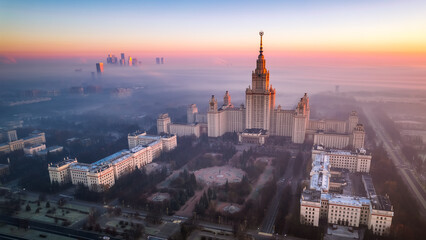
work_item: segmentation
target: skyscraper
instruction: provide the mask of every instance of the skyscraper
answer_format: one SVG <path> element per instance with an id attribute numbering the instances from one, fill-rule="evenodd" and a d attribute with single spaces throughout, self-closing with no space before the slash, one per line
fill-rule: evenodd
<path id="1" fill-rule="evenodd" d="M 123 53 L 121 53 L 120 65 L 125 65 L 125 54 Z"/>
<path id="2" fill-rule="evenodd" d="M 96 63 L 96 69 L 98 74 L 102 73 L 104 71 L 103 64 L 101 61 L 100 63 Z"/>
<path id="3" fill-rule="evenodd" d="M 160 64 L 160 58 L 158 56 L 156 59 L 156 64 Z"/>
<path id="4" fill-rule="evenodd" d="M 161 57 L 161 64 L 164 64 L 164 59 L 165 58 Z"/>
<path id="5" fill-rule="evenodd" d="M 132 66 L 133 60 L 132 62 L 132 58 L 133 57 L 129 56 L 128 61 L 128 65 L 131 66 Z"/>
<path id="6" fill-rule="evenodd" d="M 260 49 L 255 71 L 252 72 L 252 86 L 246 89 L 246 128 L 258 128 L 266 130 L 270 130 L 271 119 L 270 116 L 274 109 L 275 105 L 275 91 L 269 83 L 269 72 L 265 66 L 265 59 L 263 53 L 263 46 L 262 42 L 263 32 L 260 32 Z"/>

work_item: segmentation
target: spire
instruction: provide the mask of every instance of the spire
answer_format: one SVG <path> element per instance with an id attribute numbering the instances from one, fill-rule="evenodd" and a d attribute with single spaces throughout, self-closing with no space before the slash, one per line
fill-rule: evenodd
<path id="1" fill-rule="evenodd" d="M 260 55 L 264 54 L 263 53 L 263 49 L 262 38 L 264 34 L 264 32 L 262 31 L 259 32 L 260 38 Z"/>

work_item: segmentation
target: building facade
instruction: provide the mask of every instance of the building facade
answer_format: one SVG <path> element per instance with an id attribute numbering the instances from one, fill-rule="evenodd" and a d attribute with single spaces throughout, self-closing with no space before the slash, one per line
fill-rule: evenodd
<path id="1" fill-rule="evenodd" d="M 171 124 L 171 120 L 167 113 L 160 115 L 157 120 L 157 134 L 171 133 L 170 132 L 170 130 L 169 125 Z"/>
<path id="2" fill-rule="evenodd" d="M 199 136 L 200 138 L 200 125 L 195 123 L 187 124 L 178 124 L 174 123 L 169 125 L 169 133 L 172 134 L 179 136 L 189 136 L 193 135 L 198 138 Z"/>
<path id="3" fill-rule="evenodd" d="M 30 135 L 24 138 L 20 139 L 18 139 L 16 132 L 16 130 L 11 130 L 13 131 L 8 131 L 8 141 L 9 142 L 0 144 L 0 153 L 7 153 L 18 150 L 22 150 L 26 147 L 30 148 L 31 146 L 35 146 L 42 145 L 46 143 L 45 133 L 37 131 L 32 132 Z"/>
<path id="4" fill-rule="evenodd" d="M 39 144 L 35 145 L 31 145 L 24 147 L 24 150 L 23 148 L 25 154 L 28 155 L 33 155 L 41 151 L 46 149 L 46 145 L 44 144 Z"/>
<path id="5" fill-rule="evenodd" d="M 48 167 L 49 175 L 51 183 L 56 182 L 60 184 L 63 184 L 71 182 L 71 175 L 69 166 L 74 163 L 77 163 L 77 159 L 67 159 L 63 161 L 55 164 L 49 164 Z"/>

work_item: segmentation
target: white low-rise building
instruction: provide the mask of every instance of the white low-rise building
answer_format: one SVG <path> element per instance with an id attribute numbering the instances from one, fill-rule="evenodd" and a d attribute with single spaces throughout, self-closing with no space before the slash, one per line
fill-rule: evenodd
<path id="1" fill-rule="evenodd" d="M 144 132 L 137 131 L 128 135 L 128 143 L 129 149 L 131 149 L 137 146 L 142 145 L 142 146 L 151 144 L 152 143 L 157 141 L 161 143 L 163 148 L 167 151 L 169 151 L 173 149 L 177 146 L 177 139 L 176 135 L 172 134 L 154 135 L 149 135 Z"/>
<path id="2" fill-rule="evenodd" d="M 71 177 L 70 170 L 69 166 L 74 163 L 77 163 L 77 159 L 65 159 L 65 160 L 55 164 L 49 164 L 48 167 L 49 175 L 51 183 L 56 182 L 60 184 L 63 184 L 71 182 Z"/>
<path id="3" fill-rule="evenodd" d="M 371 154 L 368 154 L 366 150 L 361 148 L 354 151 L 348 150 L 326 149 L 320 145 L 315 145 L 312 150 L 312 159 L 315 159 L 316 156 L 322 154 L 328 156 L 330 164 L 332 168 L 337 168 L 346 169 L 352 172 L 363 172 L 367 173 L 370 171 L 371 159 L 372 158 Z"/>
<path id="4" fill-rule="evenodd" d="M 181 124 L 173 123 L 169 125 L 170 129 L 170 133 L 179 136 L 191 136 L 193 135 L 198 138 L 199 136 L 200 138 L 200 125 L 198 124 Z"/>
<path id="5" fill-rule="evenodd" d="M 13 131 L 8 131 L 7 136 L 8 134 L 8 141 L 9 142 L 0 144 L 0 153 L 2 152 L 7 153 L 18 150 L 24 149 L 25 147 L 36 146 L 41 145 L 46 143 L 45 134 L 45 133 L 37 131 L 33 131 L 30 135 L 24 138 L 20 139 L 17 138 L 17 135 L 16 130 L 11 130 Z"/>
<path id="6" fill-rule="evenodd" d="M 46 145 L 44 144 L 38 144 L 36 145 L 31 145 L 24 147 L 24 153 L 27 155 L 32 155 L 36 154 L 41 151 L 46 149 Z"/>
<path id="7" fill-rule="evenodd" d="M 394 212 L 388 196 L 380 196 L 376 194 L 370 175 L 363 175 L 362 179 L 367 197 L 352 196 L 330 193 L 330 167 L 337 167 L 347 169 L 353 172 L 368 172 L 371 159 L 371 155 L 366 155 L 365 151 L 358 152 L 359 154 L 354 154 L 349 151 L 335 150 L 326 150 L 316 147 L 312 152 L 312 168 L 310 174 L 310 182 L 309 189 L 304 189 L 301 196 L 300 203 L 300 222 L 307 225 L 318 226 L 320 219 L 326 219 L 327 223 L 347 226 L 352 227 L 367 226 L 374 234 L 381 235 L 385 235 L 389 234 Z M 368 161 L 368 167 L 360 168 L 358 163 L 349 164 L 350 161 L 354 162 L 361 161 Z"/>
<path id="8" fill-rule="evenodd" d="M 70 182 L 75 185 L 82 184 L 94 191 L 103 191 L 114 185 L 116 180 L 123 176 L 152 162 L 155 158 L 159 157 L 162 151 L 169 151 L 175 148 L 177 144 L 175 135 L 152 136 L 137 132 L 133 134 L 129 134 L 128 139 L 130 150 L 126 149 L 122 150 L 91 164 L 79 163 L 75 160 L 66 160 L 60 163 L 49 165 L 48 169 L 51 182 L 55 181 L 62 184 Z"/>

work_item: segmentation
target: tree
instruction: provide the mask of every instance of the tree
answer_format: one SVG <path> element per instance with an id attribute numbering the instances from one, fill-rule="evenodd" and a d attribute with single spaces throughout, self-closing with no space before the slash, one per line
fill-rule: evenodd
<path id="1" fill-rule="evenodd" d="M 50 208 L 50 203 L 51 202 L 47 201 L 45 206 L 46 208 Z"/>
<path id="2" fill-rule="evenodd" d="M 27 212 L 32 210 L 31 209 L 31 208 L 29 204 L 26 205 L 26 210 Z"/>

